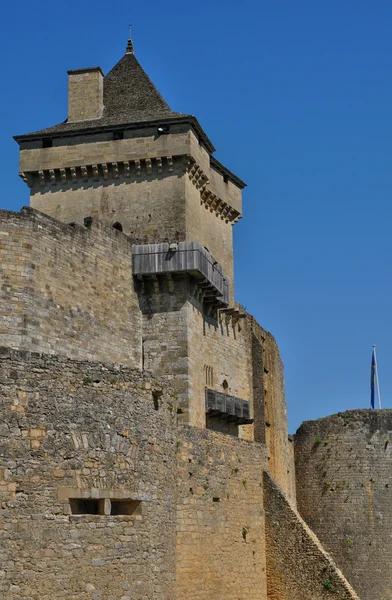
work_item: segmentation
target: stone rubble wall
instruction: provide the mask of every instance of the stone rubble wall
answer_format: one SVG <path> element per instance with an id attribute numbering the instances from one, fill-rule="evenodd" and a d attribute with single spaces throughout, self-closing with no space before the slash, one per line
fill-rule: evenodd
<path id="1" fill-rule="evenodd" d="M 79 362 L 60 357 L 12 351 L 2 347 L 0 354 L 0 488 L 1 513 L 0 536 L 0 597 L 6 600 L 132 600 L 169 600 L 174 598 L 176 495 L 176 411 L 174 395 L 166 379 L 151 381 L 150 377 L 134 370 L 83 361 Z M 84 515 L 70 514 L 69 499 L 82 496 L 107 500 L 132 498 L 141 502 L 141 513 L 134 516 Z"/>
<path id="2" fill-rule="evenodd" d="M 266 545 L 268 600 L 330 600 L 334 598 L 338 600 L 359 600 L 359 598 L 331 558 L 325 551 L 317 538 L 294 509 L 281 490 L 269 473 L 264 472 L 264 502 L 266 513 Z"/>

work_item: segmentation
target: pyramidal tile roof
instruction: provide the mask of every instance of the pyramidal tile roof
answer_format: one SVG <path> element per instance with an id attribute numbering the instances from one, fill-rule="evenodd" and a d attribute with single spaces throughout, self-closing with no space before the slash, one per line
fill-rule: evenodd
<path id="1" fill-rule="evenodd" d="M 214 146 L 202 128 L 195 116 L 172 111 L 150 79 L 134 55 L 132 40 L 128 40 L 126 53 L 103 79 L 103 111 L 101 117 L 82 121 L 63 122 L 57 125 L 27 134 L 14 136 L 15 140 L 19 143 L 30 140 L 34 140 L 46 137 L 58 137 L 88 133 L 94 133 L 114 129 L 137 128 L 152 125 L 160 125 L 174 123 L 185 123 L 190 124 L 194 131 L 209 153 L 211 167 L 229 177 L 241 190 L 246 184 L 211 155 L 215 150 Z"/>
<path id="2" fill-rule="evenodd" d="M 129 40 L 126 53 L 122 58 L 104 78 L 104 119 L 118 119 L 123 122 L 136 122 L 154 120 L 161 118 L 181 117 L 185 114 L 173 112 L 158 91 L 134 55 L 132 44 Z"/>
<path id="3" fill-rule="evenodd" d="M 101 118 L 82 121 L 63 122 L 57 125 L 24 135 L 15 136 L 16 141 L 21 141 L 28 138 L 53 135 L 57 134 L 62 135 L 77 133 L 87 130 L 107 128 L 160 121 L 187 120 L 191 121 L 210 147 L 210 151 L 215 150 L 194 116 L 172 111 L 146 73 L 135 56 L 131 40 L 129 40 L 125 54 L 120 60 L 104 78 L 103 83 L 103 98 L 104 108 Z"/>

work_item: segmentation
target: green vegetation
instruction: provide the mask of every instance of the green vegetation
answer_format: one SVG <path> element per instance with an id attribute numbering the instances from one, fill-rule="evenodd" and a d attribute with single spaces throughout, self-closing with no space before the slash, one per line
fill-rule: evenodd
<path id="1" fill-rule="evenodd" d="M 248 526 L 243 526 L 242 531 L 242 536 L 245 542 L 246 542 L 247 536 L 250 530 L 250 527 Z"/>
<path id="2" fill-rule="evenodd" d="M 337 588 L 335 586 L 335 579 L 333 575 L 329 575 L 323 582 L 323 584 L 324 588 L 333 593 L 335 593 L 337 592 Z"/>

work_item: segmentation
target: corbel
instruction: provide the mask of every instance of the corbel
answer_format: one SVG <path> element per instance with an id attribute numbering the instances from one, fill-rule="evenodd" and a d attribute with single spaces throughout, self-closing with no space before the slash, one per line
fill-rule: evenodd
<path id="1" fill-rule="evenodd" d="M 213 208 L 218 214 L 223 205 L 224 205 L 224 201 L 220 198 L 216 196 L 213 204 Z"/>
<path id="2" fill-rule="evenodd" d="M 71 167 L 70 170 L 71 175 L 73 183 L 74 182 L 78 181 L 77 180 L 77 174 L 76 169 L 75 167 Z"/>
<path id="3" fill-rule="evenodd" d="M 136 176 L 141 176 L 141 163 L 138 159 L 134 161 L 136 172 Z"/>
<path id="4" fill-rule="evenodd" d="M 88 181 L 88 170 L 86 166 L 82 166 L 81 169 L 82 177 L 84 181 Z"/>
<path id="5" fill-rule="evenodd" d="M 189 175 L 190 173 L 190 178 L 192 179 L 195 175 L 197 173 L 198 169 L 199 168 L 197 163 L 195 162 L 194 161 L 193 165 L 190 170 Z"/>
<path id="6" fill-rule="evenodd" d="M 158 173 L 162 173 L 162 160 L 161 158 L 157 158 L 156 160 L 157 168 Z"/>
<path id="7" fill-rule="evenodd" d="M 174 167 L 173 166 L 173 160 L 172 156 L 168 156 L 167 158 L 168 168 L 169 172 L 172 172 Z"/>
<path id="8" fill-rule="evenodd" d="M 95 180 L 99 180 L 99 171 L 98 166 L 97 164 L 93 164 L 92 167 L 93 172 L 93 176 Z"/>
<path id="9" fill-rule="evenodd" d="M 222 210 L 221 215 L 221 219 L 223 220 L 227 220 L 227 215 L 231 209 L 231 207 L 227 204 L 225 204 L 224 208 Z"/>
<path id="10" fill-rule="evenodd" d="M 103 176 L 105 180 L 108 178 L 108 167 L 106 163 L 103 163 L 102 166 Z"/>
<path id="11" fill-rule="evenodd" d="M 44 171 L 41 170 L 39 171 L 38 172 L 40 183 L 40 185 L 43 186 L 45 185 L 45 176 Z"/>
<path id="12" fill-rule="evenodd" d="M 152 173 L 152 163 L 151 159 L 146 159 L 145 161 L 146 167 L 146 171 L 147 175 L 151 175 Z"/>
<path id="13" fill-rule="evenodd" d="M 65 167 L 60 169 L 60 175 L 62 185 L 67 183 L 67 176 Z"/>
<path id="14" fill-rule="evenodd" d="M 188 170 L 189 173 L 192 167 L 195 163 L 195 159 L 190 155 L 186 155 L 186 166 Z"/>
<path id="15" fill-rule="evenodd" d="M 27 187 L 31 187 L 31 180 L 26 173 L 22 172 L 20 172 L 19 175 L 24 182 L 29 186 Z"/>
<path id="16" fill-rule="evenodd" d="M 119 171 L 118 164 L 117 162 L 113 162 L 112 165 L 113 176 L 116 180 L 119 176 Z"/>
<path id="17" fill-rule="evenodd" d="M 125 161 L 123 162 L 124 170 L 124 175 L 129 178 L 131 173 L 130 170 L 130 166 L 129 161 Z"/>
<path id="18" fill-rule="evenodd" d="M 50 169 L 49 172 L 50 181 L 52 185 L 56 185 L 57 182 L 56 181 L 55 171 L 52 169 Z"/>

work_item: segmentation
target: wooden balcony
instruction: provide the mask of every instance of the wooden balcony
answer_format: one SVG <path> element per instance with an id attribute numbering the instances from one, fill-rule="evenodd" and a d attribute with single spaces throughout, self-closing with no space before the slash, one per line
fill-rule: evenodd
<path id="1" fill-rule="evenodd" d="M 171 244 L 167 243 L 136 245 L 132 245 L 132 253 L 133 275 L 140 278 L 162 275 L 187 274 L 196 284 L 199 293 L 204 303 L 209 304 L 216 308 L 224 308 L 228 306 L 228 281 L 223 272 L 222 268 L 206 249 L 198 242 L 180 242 Z"/>
<path id="2" fill-rule="evenodd" d="M 252 424 L 254 420 L 250 418 L 250 402 L 237 397 L 205 387 L 205 400 L 206 412 L 209 417 L 219 417 L 238 424 Z"/>

